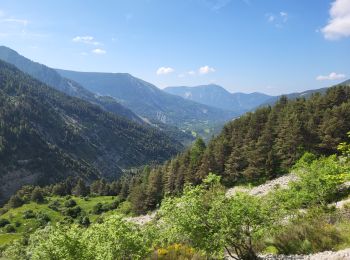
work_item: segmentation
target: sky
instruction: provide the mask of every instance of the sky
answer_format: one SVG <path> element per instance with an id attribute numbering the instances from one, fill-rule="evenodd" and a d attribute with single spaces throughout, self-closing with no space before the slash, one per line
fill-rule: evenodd
<path id="1" fill-rule="evenodd" d="M 152 83 L 161 88 L 168 86 L 192 86 L 215 83 L 222 86 L 231 92 L 260 92 L 275 95 L 313 89 L 333 85 L 350 78 L 350 0 L 113 0 L 58 0 L 54 1 L 38 0 L 0 0 L 0 45 L 4 45 L 35 61 L 57 68 L 81 71 L 116 72 L 126 72 Z"/>

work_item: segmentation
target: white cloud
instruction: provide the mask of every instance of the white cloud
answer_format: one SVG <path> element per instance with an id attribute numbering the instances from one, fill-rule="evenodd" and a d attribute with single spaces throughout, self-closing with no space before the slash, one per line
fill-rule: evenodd
<path id="1" fill-rule="evenodd" d="M 328 75 L 320 75 L 316 77 L 316 80 L 320 81 L 329 80 L 336 80 L 345 78 L 347 76 L 344 74 L 339 74 L 335 72 L 333 72 Z"/>
<path id="2" fill-rule="evenodd" d="M 98 46 L 96 45 L 101 45 L 101 43 L 97 41 L 95 41 L 94 37 L 90 36 L 77 36 L 72 39 L 73 42 L 88 44 L 94 45 Z"/>
<path id="3" fill-rule="evenodd" d="M 349 37 L 350 35 L 350 1 L 348 0 L 336 0 L 332 3 L 330 11 L 330 18 L 327 25 L 321 30 L 325 38 L 329 40 L 334 40 L 339 39 L 343 37 Z"/>
<path id="4" fill-rule="evenodd" d="M 92 49 L 92 53 L 100 55 L 103 55 L 107 53 L 106 50 L 100 49 L 101 48 L 97 48 L 93 50 Z"/>
<path id="5" fill-rule="evenodd" d="M 0 17 L 4 16 L 5 14 L 6 13 L 2 10 L 0 10 Z"/>
<path id="6" fill-rule="evenodd" d="M 198 73 L 204 75 L 202 74 L 207 74 L 213 72 L 215 72 L 215 69 L 211 67 L 207 66 L 202 66 L 204 67 L 199 68 Z"/>
<path id="7" fill-rule="evenodd" d="M 157 75 L 164 75 L 169 74 L 175 71 L 173 68 L 169 67 L 160 67 L 156 72 Z"/>
<path id="8" fill-rule="evenodd" d="M 267 15 L 268 22 L 273 22 L 275 20 L 275 16 L 273 15 Z"/>
<path id="9" fill-rule="evenodd" d="M 201 3 L 205 3 L 203 4 L 205 5 L 213 11 L 218 11 L 226 6 L 231 3 L 232 0 L 197 0 Z"/>
<path id="10" fill-rule="evenodd" d="M 284 11 L 281 11 L 277 14 L 269 13 L 265 14 L 265 16 L 268 22 L 274 25 L 279 28 L 283 27 L 283 24 L 287 23 L 289 17 L 288 13 Z"/>
<path id="11" fill-rule="evenodd" d="M 192 70 L 187 72 L 189 73 L 187 74 L 191 75 L 195 75 L 196 73 L 196 72 Z"/>
<path id="12" fill-rule="evenodd" d="M 286 23 L 288 20 L 288 13 L 281 11 L 280 13 L 280 17 L 281 17 L 283 22 Z"/>
<path id="13" fill-rule="evenodd" d="M 29 22 L 28 20 L 22 19 L 11 18 L 8 18 L 1 20 L 1 22 L 12 23 L 14 23 L 19 24 L 23 26 L 27 26 Z"/>

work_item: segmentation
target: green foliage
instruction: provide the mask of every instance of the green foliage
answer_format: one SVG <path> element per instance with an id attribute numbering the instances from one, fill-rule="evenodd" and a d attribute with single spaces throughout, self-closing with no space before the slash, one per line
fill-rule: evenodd
<path id="1" fill-rule="evenodd" d="M 28 219 L 35 218 L 35 214 L 33 210 L 28 210 L 24 211 L 23 215 L 23 219 Z"/>
<path id="2" fill-rule="evenodd" d="M 30 238 L 27 246 L 23 247 L 20 242 L 15 243 L 7 248 L 5 252 L 5 256 L 11 259 L 41 259 L 54 260 L 58 259 L 75 260 L 100 260 L 129 259 L 143 259 L 150 254 L 150 244 L 145 240 L 141 230 L 135 225 L 127 222 L 118 216 L 114 216 L 107 219 L 103 224 L 95 224 L 86 229 L 79 228 L 77 225 L 67 226 L 62 225 L 50 226 L 36 232 Z"/>
<path id="3" fill-rule="evenodd" d="M 77 205 L 76 201 L 72 199 L 69 199 L 64 202 L 64 206 L 68 208 L 75 207 Z"/>
<path id="4" fill-rule="evenodd" d="M 324 206 L 338 198 L 339 199 L 341 194 L 339 194 L 339 185 L 349 179 L 350 175 L 350 166 L 339 161 L 339 159 L 335 156 L 324 157 L 311 161 L 307 159 L 310 155 L 306 155 L 295 166 L 294 170 L 301 180 L 291 183 L 289 189 L 279 190 L 274 193 L 273 196 L 274 203 L 278 203 L 286 209 L 297 209 L 320 205 Z"/>
<path id="5" fill-rule="evenodd" d="M 350 157 L 350 144 L 346 142 L 343 142 L 338 145 L 338 149 L 348 160 Z M 347 134 L 350 139 L 350 132 L 347 133 Z"/>
<path id="6" fill-rule="evenodd" d="M 228 208 L 224 215 L 219 218 L 224 220 L 224 235 L 226 238 L 226 246 L 228 251 L 232 250 L 237 255 L 243 259 L 257 259 L 256 253 L 258 250 L 258 244 L 270 230 L 277 219 L 278 216 L 274 205 L 266 204 L 262 199 L 243 193 L 239 193 L 232 197 L 228 202 Z"/>
<path id="7" fill-rule="evenodd" d="M 2 219 L 4 218 L 0 219 L 0 228 L 7 226 L 6 225 L 10 224 L 10 221 L 6 219 Z"/>
<path id="8" fill-rule="evenodd" d="M 255 243 L 261 239 L 266 231 L 271 227 L 275 218 L 274 208 L 267 205 L 259 198 L 243 194 L 239 194 L 231 198 L 226 198 L 225 193 L 222 187 L 219 183 L 220 178 L 210 173 L 208 178 L 204 180 L 204 184 L 194 187 L 189 186 L 185 188 L 183 196 L 179 198 L 168 198 L 163 202 L 160 215 L 161 215 L 165 237 L 163 243 L 187 243 L 199 250 L 204 252 L 208 255 L 215 257 L 222 257 L 224 249 L 232 254 L 233 252 L 243 259 L 256 259 Z"/>
<path id="9" fill-rule="evenodd" d="M 202 256 L 202 255 L 195 251 L 195 249 L 185 245 L 181 244 L 174 244 L 168 246 L 164 248 L 160 248 L 155 251 L 152 256 L 151 259 L 158 260 L 179 260 L 177 259 L 184 260 L 197 260 L 206 259 L 206 258 Z"/>
<path id="10" fill-rule="evenodd" d="M 79 178 L 79 179 L 76 185 L 73 189 L 72 193 L 76 196 L 80 196 L 84 197 L 88 195 L 89 193 L 90 192 L 88 186 L 87 188 L 83 179 Z"/>
<path id="11" fill-rule="evenodd" d="M 281 226 L 274 238 L 273 244 L 281 254 L 307 254 L 324 251 L 334 250 L 337 245 L 343 242 L 343 238 L 341 232 L 336 227 L 330 223 L 330 215 L 319 209 L 315 208 L 316 209 L 310 209 L 306 214 L 302 213 L 293 219 L 286 225 Z"/>
<path id="12" fill-rule="evenodd" d="M 21 198 L 17 195 L 13 195 L 12 197 L 11 195 L 10 201 L 9 199 L 8 206 L 11 208 L 17 208 L 23 205 L 24 203 L 23 199 Z"/>
<path id="13" fill-rule="evenodd" d="M 39 189 L 41 188 L 36 187 L 33 191 L 31 195 L 31 201 L 38 203 L 43 203 L 44 201 L 44 197 L 41 190 Z"/>
<path id="14" fill-rule="evenodd" d="M 82 210 L 80 206 L 73 206 L 75 207 L 71 207 L 63 209 L 62 212 L 63 215 L 68 216 L 73 218 L 77 218 L 81 213 Z"/>
<path id="15" fill-rule="evenodd" d="M 4 231 L 7 233 L 15 233 L 16 232 L 16 228 L 13 226 L 15 225 L 9 224 L 5 226 Z"/>

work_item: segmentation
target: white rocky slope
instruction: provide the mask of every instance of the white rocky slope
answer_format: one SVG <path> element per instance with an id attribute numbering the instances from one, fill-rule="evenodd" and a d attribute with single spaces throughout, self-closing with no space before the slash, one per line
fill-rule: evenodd
<path id="1" fill-rule="evenodd" d="M 261 256 L 261 260 L 349 260 L 350 258 L 350 248 L 349 248 L 347 249 L 346 249 L 334 252 L 330 251 L 327 251 L 314 254 L 306 255 L 271 255 Z M 227 258 L 225 259 L 229 259 L 231 258 Z"/>
<path id="2" fill-rule="evenodd" d="M 295 174 L 291 173 L 291 174 L 284 175 L 280 177 L 267 182 L 261 185 L 254 187 L 251 189 L 240 187 L 234 187 L 228 190 L 226 194 L 227 197 L 231 197 L 237 192 L 247 192 L 251 195 L 256 196 L 263 196 L 274 190 L 276 188 L 287 188 L 289 183 L 289 182 L 298 180 L 298 178 Z"/>

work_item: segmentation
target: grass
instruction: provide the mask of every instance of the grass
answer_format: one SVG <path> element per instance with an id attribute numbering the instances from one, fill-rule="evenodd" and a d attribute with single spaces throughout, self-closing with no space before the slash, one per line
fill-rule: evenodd
<path id="1" fill-rule="evenodd" d="M 40 204 L 32 202 L 25 204 L 18 208 L 12 209 L 0 216 L 0 219 L 8 219 L 11 223 L 15 227 L 16 231 L 15 233 L 6 233 L 4 228 L 0 228 L 0 246 L 10 243 L 15 240 L 22 237 L 26 233 L 31 233 L 40 227 L 40 222 L 36 218 L 32 218 L 28 219 L 23 218 L 25 212 L 31 210 L 35 213 L 41 212 L 49 216 L 51 224 L 54 224 L 64 219 L 65 217 L 61 212 L 50 209 L 48 206 L 51 202 L 56 200 L 60 202 L 62 206 L 67 199 L 64 197 L 47 197 L 45 203 Z M 111 210 L 100 215 L 96 215 L 91 212 L 94 206 L 98 203 L 106 204 L 111 203 L 118 197 L 112 196 L 105 196 L 91 197 L 87 199 L 72 196 L 71 199 L 75 200 L 78 206 L 82 207 L 82 210 L 86 212 L 91 222 L 95 222 L 98 217 L 114 214 L 115 212 L 121 213 L 117 210 Z"/>

